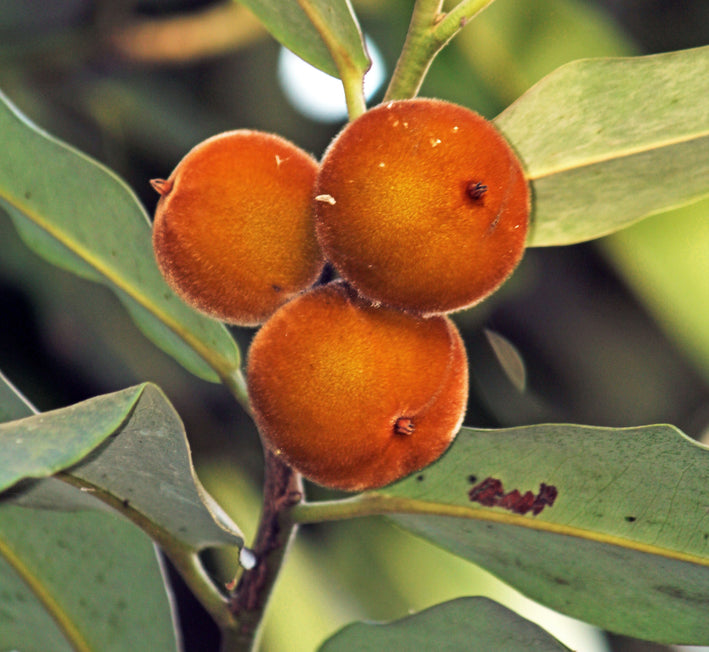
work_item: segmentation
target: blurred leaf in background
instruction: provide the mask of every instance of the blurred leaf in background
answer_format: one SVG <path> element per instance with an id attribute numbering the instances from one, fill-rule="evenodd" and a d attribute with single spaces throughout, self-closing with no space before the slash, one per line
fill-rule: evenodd
<path id="1" fill-rule="evenodd" d="M 699 371 L 709 380 L 709 261 L 709 201 L 705 200 L 643 221 L 604 240 L 602 244 L 608 256 L 664 329 L 680 346 Z"/>

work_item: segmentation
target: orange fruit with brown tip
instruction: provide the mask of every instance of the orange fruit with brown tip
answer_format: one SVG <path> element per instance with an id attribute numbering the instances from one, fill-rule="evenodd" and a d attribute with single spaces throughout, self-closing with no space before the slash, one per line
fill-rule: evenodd
<path id="1" fill-rule="evenodd" d="M 157 261 L 165 278 L 178 295 L 199 310 L 223 321 L 243 325 L 255 325 L 262 322 L 282 304 L 317 281 L 324 263 L 315 235 L 311 201 L 318 165 L 313 158 L 293 144 L 275 135 L 249 130 L 237 130 L 214 136 L 199 144 L 184 157 L 167 180 L 155 180 L 151 182 L 161 196 L 156 208 L 153 232 L 153 245 Z"/>
<path id="2" fill-rule="evenodd" d="M 353 292 L 345 283 L 339 281 L 306 292 L 279 309 L 256 334 L 249 351 L 247 371 L 248 388 L 255 418 L 265 445 L 310 480 L 331 488 L 358 491 L 386 485 L 435 461 L 449 446 L 462 423 L 467 399 L 468 376 L 466 352 L 458 331 L 446 315 L 424 317 L 385 307 L 376 307 Z"/>
<path id="3" fill-rule="evenodd" d="M 520 161 L 498 130 L 487 120 L 466 108 L 430 98 L 388 102 L 368 111 L 344 128 L 331 144 L 322 160 L 315 191 L 316 232 L 325 254 L 345 279 L 370 300 L 422 313 L 454 311 L 475 304 L 497 289 L 518 265 L 524 251 L 530 206 L 528 188 Z"/>

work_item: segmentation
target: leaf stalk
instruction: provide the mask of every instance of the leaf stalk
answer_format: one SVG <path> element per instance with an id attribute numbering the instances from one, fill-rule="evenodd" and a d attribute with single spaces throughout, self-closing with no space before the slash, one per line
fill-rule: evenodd
<path id="1" fill-rule="evenodd" d="M 447 43 L 477 14 L 489 5 L 494 0 L 463 0 L 448 12 L 442 13 L 443 0 L 416 0 L 406 39 L 384 98 L 384 102 L 399 99 L 408 99 L 416 96 L 434 59 Z"/>
<path id="2" fill-rule="evenodd" d="M 113 508 L 143 530 L 160 548 L 174 566 L 197 599 L 220 627 L 228 628 L 234 625 L 234 621 L 227 607 L 228 603 L 226 595 L 222 593 L 204 568 L 197 551 L 180 542 L 172 535 L 126 503 L 107 491 L 62 471 L 55 477 L 77 488 L 90 491 L 92 496 Z"/>
<path id="3" fill-rule="evenodd" d="M 317 9 L 308 0 L 298 0 L 298 4 L 319 33 L 329 52 L 338 71 L 344 90 L 349 119 L 353 120 L 366 111 L 366 101 L 364 95 L 364 75 L 366 71 L 357 66 L 348 53 L 341 45 L 336 36 L 330 30 Z"/>

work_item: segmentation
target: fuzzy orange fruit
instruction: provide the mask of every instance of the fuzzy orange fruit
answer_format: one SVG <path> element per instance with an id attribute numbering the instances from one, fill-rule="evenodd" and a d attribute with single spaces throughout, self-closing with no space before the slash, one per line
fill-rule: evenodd
<path id="1" fill-rule="evenodd" d="M 325 264 L 315 236 L 311 202 L 318 165 L 313 158 L 293 144 L 275 135 L 249 130 L 237 130 L 214 136 L 199 144 L 184 157 L 167 180 L 155 180 L 151 182 L 161 196 L 156 208 L 153 232 L 153 244 L 156 258 L 163 275 L 179 296 L 199 310 L 223 321 L 241 325 L 255 325 L 264 321 L 279 306 L 314 283 Z"/>
<path id="2" fill-rule="evenodd" d="M 433 99 L 416 99 L 389 102 L 373 108 L 345 127 L 330 145 L 323 158 L 315 189 L 316 232 L 325 254 L 341 274 L 365 297 L 396 307 L 425 313 L 454 311 L 477 303 L 501 285 L 516 267 L 524 251 L 530 206 L 528 188 L 520 161 L 497 129 L 486 119 L 464 107 Z"/>
<path id="3" fill-rule="evenodd" d="M 248 388 L 257 425 L 265 445 L 310 480 L 325 486 L 354 492 L 386 485 L 435 461 L 447 449 L 461 425 L 467 400 L 467 354 L 457 329 L 447 316 L 422 317 L 387 307 L 375 307 L 339 281 L 306 292 L 279 309 L 257 333 L 250 347 L 247 370 Z"/>

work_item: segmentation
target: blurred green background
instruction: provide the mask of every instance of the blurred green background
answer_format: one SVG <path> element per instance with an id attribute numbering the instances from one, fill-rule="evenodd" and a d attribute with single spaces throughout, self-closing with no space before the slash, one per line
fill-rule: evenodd
<path id="1" fill-rule="evenodd" d="M 529 250 L 520 268 L 502 290 L 479 307 L 456 316 L 470 355 L 471 393 L 466 424 L 492 427 L 551 421 L 616 426 L 669 422 L 700 439 L 709 430 L 709 201 L 645 220 L 618 235 L 570 247 Z M 4 0 L 0 5 L 0 89 L 36 124 L 108 165 L 129 182 L 151 213 L 157 199 L 147 180 L 166 176 L 189 149 L 204 138 L 224 130 L 245 127 L 277 132 L 319 157 L 343 121 L 318 122 L 294 110 L 278 81 L 279 47 L 239 4 L 194 0 Z M 0 209 L 0 369 L 43 411 L 150 379 L 164 389 L 184 419 L 201 479 L 248 534 L 256 524 L 262 460 L 257 432 L 223 388 L 193 378 L 143 338 L 110 292 L 49 266 L 23 247 L 6 215 Z M 480 570 L 399 531 L 381 519 L 304 528 L 274 596 L 263 641 L 264 650 L 306 652 L 341 625 L 357 618 L 389 619 L 459 595 L 490 595 L 534 619 L 580 650 L 659 650 L 663 648 L 579 628 L 527 603 Z M 709 4 L 704 0 L 547 0 L 540 2 L 498 0 L 437 58 L 421 93 L 461 103 L 491 118 L 539 79 L 563 63 L 579 58 L 660 52 L 709 44 Z M 353 3 L 363 28 L 381 52 L 386 72 L 391 72 L 405 36 L 412 0 L 364 0 Z M 175 578 L 187 650 L 217 650 L 217 632 Z M 226 582 L 236 561 L 216 554 L 207 561 Z M 253 331 L 232 331 L 245 352 Z M 331 494 L 311 486 L 312 498 Z"/>

